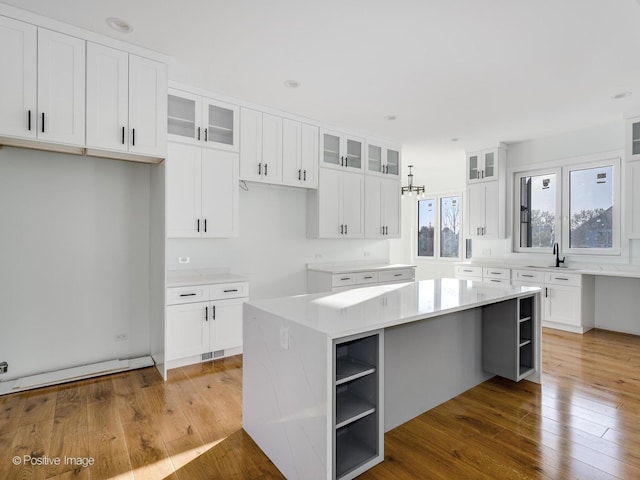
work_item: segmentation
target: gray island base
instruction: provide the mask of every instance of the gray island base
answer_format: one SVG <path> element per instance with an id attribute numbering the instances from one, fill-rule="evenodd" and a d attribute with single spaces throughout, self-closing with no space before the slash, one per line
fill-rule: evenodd
<path id="1" fill-rule="evenodd" d="M 251 302 L 244 305 L 243 408 L 243 427 L 287 479 L 351 479 L 384 460 L 384 433 L 496 375 L 518 381 L 524 378 L 539 383 L 541 368 L 540 349 L 539 288 L 507 286 L 453 279 L 437 279 Z"/>

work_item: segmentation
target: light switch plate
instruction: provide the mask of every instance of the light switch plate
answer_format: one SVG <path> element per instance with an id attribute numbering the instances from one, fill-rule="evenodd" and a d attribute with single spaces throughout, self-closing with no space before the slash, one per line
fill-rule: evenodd
<path id="1" fill-rule="evenodd" d="M 284 326 L 281 326 L 280 331 L 280 343 L 281 347 L 285 350 L 289 350 L 289 339 L 288 328 Z"/>

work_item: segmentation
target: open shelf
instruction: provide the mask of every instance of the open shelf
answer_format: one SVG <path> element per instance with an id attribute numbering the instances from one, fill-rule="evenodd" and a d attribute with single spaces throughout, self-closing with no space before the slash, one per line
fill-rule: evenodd
<path id="1" fill-rule="evenodd" d="M 336 386 L 345 383 L 375 372 L 375 366 L 352 357 L 348 356 L 343 356 L 345 357 L 338 358 L 336 362 Z"/>
<path id="2" fill-rule="evenodd" d="M 354 470 L 368 462 L 375 459 L 378 455 L 377 426 L 377 420 L 375 415 L 371 415 L 338 430 L 336 436 L 336 478 L 340 479 Z"/>
<path id="3" fill-rule="evenodd" d="M 338 429 L 375 412 L 376 408 L 374 404 L 362 399 L 348 390 L 336 394 L 336 428 Z"/>

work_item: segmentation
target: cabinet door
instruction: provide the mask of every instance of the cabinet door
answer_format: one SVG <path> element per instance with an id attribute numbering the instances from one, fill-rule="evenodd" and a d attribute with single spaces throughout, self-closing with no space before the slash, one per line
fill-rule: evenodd
<path id="1" fill-rule="evenodd" d="M 498 160 L 498 150 L 490 150 L 482 152 L 482 171 L 481 176 L 483 180 L 493 180 L 497 178 L 498 172 L 497 164 Z"/>
<path id="2" fill-rule="evenodd" d="M 344 140 L 343 150 L 344 154 L 344 166 L 350 169 L 364 171 L 364 140 L 352 137 L 345 137 Z"/>
<path id="3" fill-rule="evenodd" d="M 201 144 L 202 132 L 200 121 L 202 116 L 201 111 L 201 97 L 197 95 L 177 90 L 169 89 L 168 94 L 168 140 L 175 142 L 187 143 L 195 145 Z"/>
<path id="4" fill-rule="evenodd" d="M 262 117 L 262 168 L 263 180 L 272 183 L 282 183 L 282 135 L 283 121 L 282 117 L 269 114 L 263 112 Z"/>
<path id="5" fill-rule="evenodd" d="M 38 110 L 37 123 L 39 139 L 49 141 L 78 145 L 85 145 L 85 41 L 77 38 L 40 28 L 38 28 Z"/>
<path id="6" fill-rule="evenodd" d="M 495 237 L 499 237 L 499 230 L 500 212 L 501 212 L 499 200 L 499 186 L 498 182 L 492 182 L 484 185 L 485 197 L 484 208 L 485 228 L 483 232 L 485 236 Z"/>
<path id="7" fill-rule="evenodd" d="M 128 117 L 128 69 L 129 55 L 125 52 L 89 42 L 87 46 L 87 69 L 86 146 L 118 151 L 127 151 L 127 145 L 129 140 Z"/>
<path id="8" fill-rule="evenodd" d="M 365 181 L 365 238 L 381 238 L 384 236 L 383 223 L 383 183 L 382 179 L 373 176 L 367 175 Z"/>
<path id="9" fill-rule="evenodd" d="M 32 25 L 0 16 L 0 63 L 2 70 L 0 77 L 0 135 L 6 135 L 32 138 L 36 138 L 37 58 L 37 28 Z"/>
<path id="10" fill-rule="evenodd" d="M 238 235 L 239 189 L 238 183 L 239 163 L 238 153 L 211 149 L 202 149 L 201 186 L 202 210 L 201 228 L 202 236 L 211 238 L 220 237 L 234 237 Z"/>
<path id="11" fill-rule="evenodd" d="M 300 166 L 302 170 L 302 176 L 303 186 L 310 188 L 317 188 L 318 184 L 318 169 L 319 147 L 319 128 L 315 126 L 302 123 L 301 129 L 301 161 Z"/>
<path id="12" fill-rule="evenodd" d="M 239 114 L 240 110 L 238 106 L 203 97 L 202 102 L 202 116 L 203 114 L 202 126 L 204 129 L 201 133 L 205 145 L 224 150 L 239 152 Z"/>
<path id="13" fill-rule="evenodd" d="M 167 142 L 167 68 L 165 64 L 133 55 L 129 55 L 129 152 L 150 155 L 164 158 L 166 154 Z"/>
<path id="14" fill-rule="evenodd" d="M 383 154 L 383 150 L 384 150 L 382 146 L 369 143 L 366 149 L 367 153 L 367 157 L 366 166 L 367 174 L 384 174 Z"/>
<path id="15" fill-rule="evenodd" d="M 580 307 L 581 290 L 579 287 L 561 286 L 556 286 L 546 285 L 542 296 L 543 310 L 543 320 L 546 321 L 561 323 L 574 326 L 581 326 Z"/>
<path id="16" fill-rule="evenodd" d="M 467 190 L 468 233 L 471 236 L 480 236 L 482 231 L 481 229 L 485 227 L 485 186 L 482 184 L 474 184 L 472 185 L 468 185 Z"/>
<path id="17" fill-rule="evenodd" d="M 320 136 L 320 143 L 321 159 L 320 157 L 321 166 L 336 168 L 342 168 L 341 138 L 339 133 L 327 131 L 321 131 Z"/>
<path id="18" fill-rule="evenodd" d="M 481 152 L 476 152 L 467 154 L 467 183 L 481 180 L 480 176 L 482 167 L 481 166 Z"/>
<path id="19" fill-rule="evenodd" d="M 640 161 L 627 162 L 624 166 L 625 170 L 625 178 L 626 186 L 625 190 L 626 200 L 626 212 L 625 233 L 628 238 L 636 239 L 640 237 L 640 188 L 637 187 L 640 185 Z"/>
<path id="20" fill-rule="evenodd" d="M 388 175 L 392 175 L 399 178 L 400 172 L 400 150 L 393 148 L 386 148 L 385 151 L 386 162 L 385 169 L 385 173 Z"/>
<path id="21" fill-rule="evenodd" d="M 177 238 L 200 238 L 202 229 L 201 220 L 201 148 L 194 146 L 170 143 L 168 149 L 168 153 L 166 161 L 166 202 L 167 236 Z"/>
<path id="22" fill-rule="evenodd" d="M 242 346 L 242 331 L 243 305 L 244 299 L 233 299 L 216 301 L 210 302 L 213 309 L 210 336 L 210 348 L 213 352 Z"/>
<path id="23" fill-rule="evenodd" d="M 171 305 L 166 307 L 166 330 L 165 334 L 166 344 L 166 360 L 168 361 L 202 354 L 208 351 L 209 341 L 209 335 L 210 311 L 209 302 L 200 302 L 187 304 Z"/>
<path id="24" fill-rule="evenodd" d="M 345 226 L 345 237 L 354 238 L 364 238 L 364 176 L 358 173 L 342 172 L 341 198 L 342 222 Z"/>
<path id="25" fill-rule="evenodd" d="M 401 213 L 400 204 L 400 185 L 397 179 L 383 179 L 381 186 L 382 221 L 385 231 L 384 238 L 400 238 L 400 217 Z M 368 201 L 365 205 L 365 211 L 369 206 Z"/>
<path id="26" fill-rule="evenodd" d="M 240 108 L 240 127 L 241 131 L 240 142 L 240 178 L 244 180 L 251 181 L 260 180 L 263 174 L 262 147 L 262 113 L 248 108 Z"/>
<path id="27" fill-rule="evenodd" d="M 635 117 L 627 120 L 626 145 L 626 161 L 635 161 L 640 160 L 640 117 Z"/>
<path id="28" fill-rule="evenodd" d="M 319 220 L 318 234 L 319 238 L 342 238 L 344 229 L 340 227 L 345 223 L 342 221 L 341 208 L 341 186 L 342 172 L 329 169 L 320 169 L 319 176 L 318 199 L 318 222 Z"/>
<path id="29" fill-rule="evenodd" d="M 296 186 L 303 183 L 301 159 L 302 146 L 301 143 L 302 138 L 301 134 L 302 126 L 301 122 L 284 118 L 282 128 L 282 169 L 283 183 Z"/>

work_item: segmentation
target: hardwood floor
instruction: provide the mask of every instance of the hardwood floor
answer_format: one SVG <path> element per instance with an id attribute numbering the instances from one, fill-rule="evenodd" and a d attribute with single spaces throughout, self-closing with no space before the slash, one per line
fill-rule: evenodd
<path id="1" fill-rule="evenodd" d="M 496 377 L 385 434 L 385 461 L 362 475 L 363 479 L 594 479 L 640 479 L 640 337 L 596 330 L 582 336 L 547 329 L 543 331 L 543 386 L 524 381 L 516 384 Z M 233 357 L 209 363 L 172 370 L 166 383 L 152 368 L 0 397 L 0 479 L 170 479 L 174 480 L 283 478 L 241 427 L 241 357 Z M 34 458 L 35 465 L 24 464 L 25 454 Z M 12 464 L 15 456 L 21 465 Z"/>

